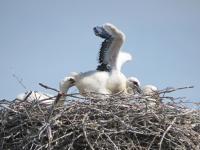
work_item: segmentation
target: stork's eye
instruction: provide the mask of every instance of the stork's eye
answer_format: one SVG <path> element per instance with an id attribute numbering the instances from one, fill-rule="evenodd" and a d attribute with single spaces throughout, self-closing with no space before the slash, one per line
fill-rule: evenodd
<path id="1" fill-rule="evenodd" d="M 72 78 L 71 78 L 68 80 L 72 83 L 74 83 L 76 81 Z"/>
<path id="2" fill-rule="evenodd" d="M 132 81 L 135 86 L 139 86 L 138 82 L 134 81 Z"/>

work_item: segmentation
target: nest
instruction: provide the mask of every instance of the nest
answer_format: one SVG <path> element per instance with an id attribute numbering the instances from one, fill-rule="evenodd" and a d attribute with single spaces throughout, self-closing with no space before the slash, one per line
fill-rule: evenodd
<path id="1" fill-rule="evenodd" d="M 21 102 L 17 101 L 12 101 L 0 100 L 0 149 L 20 150 L 24 149 L 31 150 L 41 150 L 45 149 L 54 150 L 71 150 L 87 149 L 98 150 L 105 149 L 123 150 L 127 149 L 140 150 L 156 150 L 154 149 L 165 150 L 174 149 L 181 150 L 200 149 L 200 111 L 197 109 L 190 109 L 184 106 L 182 100 L 167 96 L 167 94 L 176 90 L 164 89 L 166 90 L 159 91 L 159 103 L 154 94 L 150 96 L 144 95 L 134 95 L 124 96 L 116 95 L 109 98 L 100 99 L 90 98 L 91 97 L 83 98 L 72 94 L 68 96 L 64 106 L 57 106 L 56 102 L 51 106 L 45 106 L 36 100 L 31 102 L 25 100 Z M 57 95 L 57 100 L 59 99 L 60 95 Z"/>

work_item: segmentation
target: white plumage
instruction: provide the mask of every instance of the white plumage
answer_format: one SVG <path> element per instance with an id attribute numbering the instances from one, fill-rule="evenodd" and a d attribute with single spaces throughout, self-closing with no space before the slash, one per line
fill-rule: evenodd
<path id="1" fill-rule="evenodd" d="M 140 85 L 141 87 L 140 82 L 136 77 L 131 76 L 133 77 L 129 77 L 127 80 L 127 93 L 130 94 L 139 94 L 137 93 L 141 94 L 142 90 L 141 92 Z"/>
<path id="2" fill-rule="evenodd" d="M 16 100 L 20 101 L 24 101 L 25 100 L 29 102 L 31 102 L 35 101 L 41 104 L 47 105 L 47 106 L 51 105 L 55 101 L 56 97 L 50 94 L 45 93 L 36 91 L 27 91 L 29 92 L 25 92 L 20 94 L 16 97 Z M 67 94 L 69 88 L 73 86 L 74 85 L 74 81 L 70 79 L 72 78 L 70 77 L 65 77 L 65 79 L 64 80 L 60 82 L 60 92 L 61 92 L 63 96 L 62 95 L 59 101 L 58 100 L 59 105 L 63 105 L 65 99 L 65 95 Z"/>
<path id="3" fill-rule="evenodd" d="M 158 88 L 156 86 L 152 85 L 145 85 L 142 89 L 144 95 L 149 95 L 149 96 L 153 95 L 157 92 Z"/>
<path id="4" fill-rule="evenodd" d="M 17 96 L 16 99 L 17 100 L 21 101 L 25 100 L 29 102 L 37 101 L 41 103 L 42 104 L 49 105 L 53 103 L 55 98 L 54 97 L 54 96 L 49 94 L 36 91 L 29 91 L 22 93 Z"/>
<path id="5" fill-rule="evenodd" d="M 124 91 L 124 92 L 128 92 L 126 91 L 127 83 L 127 79 L 123 73 L 121 73 L 121 68 L 123 64 L 132 59 L 131 55 L 125 52 L 119 52 L 122 45 L 125 39 L 125 35 L 118 29 L 113 25 L 108 23 L 100 27 L 98 26 L 93 28 L 96 35 L 104 39 L 105 39 L 100 49 L 99 56 L 99 64 L 96 70 L 94 70 L 82 73 L 76 73 L 72 75 L 75 85 L 78 89 L 79 91 L 82 95 L 86 95 L 86 93 L 112 94 Z"/>
<path id="6" fill-rule="evenodd" d="M 146 96 L 146 100 L 148 101 L 148 105 L 152 106 L 159 105 L 160 101 L 159 93 L 158 92 L 158 88 L 156 86 L 152 85 L 144 85 L 146 86 L 142 87 L 142 91 L 144 96 Z"/>
<path id="7" fill-rule="evenodd" d="M 93 70 L 95 71 L 90 71 L 82 73 L 77 74 L 73 76 L 75 83 L 75 85 L 78 89 L 81 95 L 85 96 L 90 95 L 93 93 L 100 94 L 111 94 L 111 90 L 110 92 L 106 87 L 107 81 L 109 77 L 108 73 L 107 73 L 103 71 L 99 71 Z"/>

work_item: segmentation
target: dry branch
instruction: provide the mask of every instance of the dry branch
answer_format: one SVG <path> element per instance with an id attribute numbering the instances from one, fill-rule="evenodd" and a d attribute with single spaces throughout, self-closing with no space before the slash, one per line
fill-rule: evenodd
<path id="1" fill-rule="evenodd" d="M 189 149 L 193 150 L 200 149 L 200 110 L 194 110 L 188 108 L 175 98 L 165 95 L 177 90 L 184 89 L 182 88 L 175 89 L 168 89 L 160 91 L 160 103 L 158 103 L 154 96 L 138 95 L 129 95 L 125 97 L 121 95 L 115 95 L 109 98 L 100 99 L 90 98 L 79 99 L 76 95 L 70 94 L 66 99 L 64 107 L 57 106 L 56 103 L 61 95 L 56 95 L 56 101 L 53 105 L 48 107 L 43 105 L 36 101 L 32 102 L 29 102 L 25 100 L 23 102 L 15 101 L 0 101 L 0 149 L 21 150 L 21 149 L 30 150 L 43 150 L 47 149 L 52 150 L 69 149 L 67 150 L 90 149 L 101 150 L 105 149 L 122 150 L 128 149 L 141 150 L 154 150 L 158 149 L 162 150 L 175 149 Z M 48 86 L 44 86 L 50 89 Z"/>

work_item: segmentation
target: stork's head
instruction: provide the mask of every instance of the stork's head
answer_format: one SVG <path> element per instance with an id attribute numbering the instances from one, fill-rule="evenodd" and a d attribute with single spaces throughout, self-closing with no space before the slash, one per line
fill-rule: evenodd
<path id="1" fill-rule="evenodd" d="M 152 85 L 145 85 L 142 89 L 144 95 L 153 95 L 157 92 L 155 91 L 158 91 L 158 88 L 156 86 Z"/>
<path id="2" fill-rule="evenodd" d="M 68 76 L 63 79 L 65 80 L 61 80 L 60 83 L 60 92 L 65 93 L 67 92 L 69 88 L 75 85 L 75 78 L 72 76 Z"/>
<path id="3" fill-rule="evenodd" d="M 135 77 L 130 77 L 128 78 L 128 82 L 129 82 L 133 85 L 139 87 L 140 85 L 140 81 Z"/>
<path id="4" fill-rule="evenodd" d="M 155 106 L 155 104 L 158 105 L 162 102 L 161 101 L 158 89 L 156 86 L 152 85 L 147 85 L 142 88 L 142 92 L 144 96 L 148 96 L 149 100 L 152 100 L 150 101 L 149 102 L 149 103 L 151 106 Z"/>
<path id="5" fill-rule="evenodd" d="M 127 79 L 129 91 L 133 91 L 131 92 L 129 93 L 133 93 L 132 92 L 135 93 L 137 93 L 135 92 L 140 93 L 141 93 L 140 85 L 140 81 L 135 77 L 130 77 Z"/>

